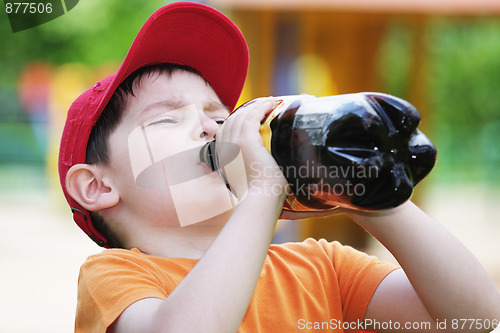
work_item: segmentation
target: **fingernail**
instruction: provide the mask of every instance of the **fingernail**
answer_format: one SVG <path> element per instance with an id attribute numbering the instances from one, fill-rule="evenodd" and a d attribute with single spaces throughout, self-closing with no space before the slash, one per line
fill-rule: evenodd
<path id="1" fill-rule="evenodd" d="M 274 102 L 274 108 L 275 108 L 281 105 L 282 103 L 283 105 L 283 100 L 281 99 L 275 99 Z"/>

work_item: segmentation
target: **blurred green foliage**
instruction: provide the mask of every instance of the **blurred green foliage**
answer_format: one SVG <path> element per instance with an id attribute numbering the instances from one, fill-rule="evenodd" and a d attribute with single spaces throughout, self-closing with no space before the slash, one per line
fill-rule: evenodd
<path id="1" fill-rule="evenodd" d="M 66 14 L 54 20 L 37 27 L 16 33 L 12 33 L 6 14 L 1 12 L 0 31 L 0 69 L 2 74 L 0 78 L 0 86 L 11 86 L 23 66 L 35 59 L 40 59 L 52 64 L 62 64 L 75 62 L 93 65 L 105 62 L 122 60 L 135 36 L 148 16 L 161 6 L 172 1 L 156 0 L 143 1 L 139 0 L 108 0 L 104 1 L 92 0 L 79 1 L 77 6 Z"/>
<path id="2" fill-rule="evenodd" d="M 481 18 L 464 20 L 436 19 L 427 23 L 424 32 L 424 43 L 427 51 L 425 68 L 417 69 L 426 71 L 427 81 L 418 83 L 423 85 L 429 99 L 426 123 L 431 138 L 438 148 L 438 165 L 433 175 L 435 179 L 442 181 L 480 181 L 490 184 L 500 184 L 500 174 L 497 170 L 500 162 L 500 19 Z M 396 23 L 390 30 L 381 54 L 381 69 L 386 91 L 408 99 L 411 66 L 415 34 L 411 26 Z"/>
<path id="3" fill-rule="evenodd" d="M 125 1 L 117 0 L 85 0 L 79 2 L 77 6 L 66 14 L 49 22 L 31 29 L 13 33 L 6 14 L 0 12 L 0 163 L 14 164 L 25 163 L 43 165 L 45 161 L 45 142 L 41 142 L 36 134 L 37 129 L 33 127 L 33 122 L 17 100 L 17 85 L 19 75 L 25 66 L 34 61 L 42 61 L 55 66 L 71 63 L 80 63 L 92 66 L 96 66 L 107 63 L 120 63 L 145 20 L 158 8 L 172 1 L 158 0 L 129 0 Z"/>

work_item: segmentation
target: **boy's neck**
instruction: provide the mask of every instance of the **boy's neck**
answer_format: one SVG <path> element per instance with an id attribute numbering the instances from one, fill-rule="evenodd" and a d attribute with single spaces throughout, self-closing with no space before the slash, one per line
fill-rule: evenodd
<path id="1" fill-rule="evenodd" d="M 206 221 L 184 227 L 178 227 L 166 226 L 146 232 L 144 230 L 135 237 L 129 242 L 129 248 L 137 248 L 142 252 L 148 255 L 167 257 L 178 257 L 194 259 L 200 259 L 218 235 L 224 226 L 223 222 L 216 222 L 212 221 Z M 227 220 L 225 216 L 218 216 L 219 220 Z"/>

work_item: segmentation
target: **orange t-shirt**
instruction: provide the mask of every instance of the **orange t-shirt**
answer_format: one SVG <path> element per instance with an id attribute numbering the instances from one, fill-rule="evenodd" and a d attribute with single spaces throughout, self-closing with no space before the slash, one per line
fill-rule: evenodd
<path id="1" fill-rule="evenodd" d="M 357 332 L 359 327 L 355 324 L 362 321 L 368 304 L 375 290 L 384 277 L 397 267 L 391 264 L 380 262 L 375 258 L 336 242 L 318 241 L 309 239 L 303 242 L 271 245 L 252 298 L 238 332 L 242 333 L 277 332 Z M 156 298 L 165 299 L 197 263 L 195 259 L 155 257 L 143 254 L 137 249 L 128 250 L 112 249 L 89 257 L 80 270 L 75 332 L 105 332 L 107 327 L 131 304 L 143 298 Z"/>

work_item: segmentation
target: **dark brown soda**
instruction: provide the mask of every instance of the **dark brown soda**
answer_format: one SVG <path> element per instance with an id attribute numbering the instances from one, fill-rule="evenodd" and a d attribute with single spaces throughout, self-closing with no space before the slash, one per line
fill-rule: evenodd
<path id="1" fill-rule="evenodd" d="M 360 93 L 354 94 L 312 98 L 299 96 L 270 121 L 270 152 L 282 170 L 292 191 L 287 196 L 286 207 L 293 210 L 327 210 L 339 206 L 364 210 L 379 210 L 398 206 L 410 198 L 414 188 L 433 168 L 436 158 L 436 149 L 432 143 L 417 127 L 420 121 L 420 114 L 410 103 L 390 95 L 375 93 Z"/>

